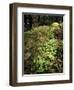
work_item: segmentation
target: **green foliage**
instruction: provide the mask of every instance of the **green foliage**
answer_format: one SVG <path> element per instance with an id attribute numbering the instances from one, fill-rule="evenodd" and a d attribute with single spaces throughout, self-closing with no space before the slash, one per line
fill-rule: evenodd
<path id="1" fill-rule="evenodd" d="M 24 64 L 25 62 L 24 69 L 24 73 L 30 73 L 28 74 L 34 73 L 32 74 L 37 73 L 53 73 L 62 72 L 63 70 L 63 41 L 61 37 L 63 36 L 59 36 L 57 35 L 61 34 L 62 30 L 62 24 L 60 27 L 60 24 L 56 22 L 55 22 L 49 26 L 41 26 L 33 28 L 31 31 L 24 32 Z"/>

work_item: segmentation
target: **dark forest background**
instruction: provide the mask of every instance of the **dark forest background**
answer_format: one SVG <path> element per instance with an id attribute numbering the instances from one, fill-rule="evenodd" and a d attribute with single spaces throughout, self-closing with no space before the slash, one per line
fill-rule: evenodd
<path id="1" fill-rule="evenodd" d="M 63 20 L 62 16 L 56 16 L 42 15 L 24 15 L 24 31 L 31 30 L 31 28 L 45 25 L 50 25 L 54 22 L 62 23 L 63 21 Z"/>

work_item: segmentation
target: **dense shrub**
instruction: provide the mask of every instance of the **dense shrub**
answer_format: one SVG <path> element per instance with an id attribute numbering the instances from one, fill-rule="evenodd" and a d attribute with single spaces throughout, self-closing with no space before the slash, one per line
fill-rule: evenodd
<path id="1" fill-rule="evenodd" d="M 33 73 L 53 73 L 62 72 L 63 70 L 63 42 L 62 38 L 63 40 L 63 35 L 62 26 L 58 23 L 54 22 L 56 23 L 54 23 L 49 26 L 41 26 L 33 28 L 32 29 L 31 31 L 24 32 L 24 73 L 30 74 Z"/>

